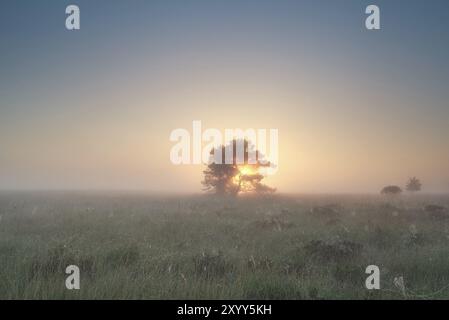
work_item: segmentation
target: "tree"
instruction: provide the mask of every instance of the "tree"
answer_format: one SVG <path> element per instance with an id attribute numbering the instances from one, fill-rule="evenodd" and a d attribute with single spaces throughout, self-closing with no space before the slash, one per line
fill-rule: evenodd
<path id="1" fill-rule="evenodd" d="M 236 195 L 240 193 L 249 193 L 251 192 L 261 194 L 272 193 L 276 190 L 262 183 L 262 181 L 265 177 L 261 172 L 262 168 L 271 166 L 271 163 L 262 161 L 263 157 L 255 147 L 246 140 L 237 140 L 233 139 L 227 146 L 222 145 L 210 151 L 210 163 L 204 171 L 204 179 L 202 182 L 205 191 L 209 191 L 219 195 Z M 243 143 L 243 159 L 239 159 L 237 149 Z M 221 163 L 215 163 L 215 154 L 221 152 Z M 232 159 L 231 163 L 225 163 L 226 154 L 232 154 Z M 250 154 L 255 154 L 256 158 L 254 163 L 249 162 Z"/>
<path id="2" fill-rule="evenodd" d="M 234 195 L 238 193 L 238 189 L 236 185 L 232 182 L 233 178 L 240 172 L 236 166 L 228 164 L 222 164 L 210 163 L 204 172 L 204 179 L 202 183 L 207 191 L 213 191 L 217 194 L 221 195 L 230 194 Z"/>
<path id="3" fill-rule="evenodd" d="M 420 181 L 420 180 L 415 177 L 411 177 L 413 178 L 410 178 L 406 186 L 406 190 L 410 192 L 416 192 L 421 191 L 422 185 Z"/>
<path id="4" fill-rule="evenodd" d="M 384 187 L 381 191 L 381 194 L 386 195 L 398 195 L 402 193 L 402 189 L 400 187 L 392 185 Z"/>

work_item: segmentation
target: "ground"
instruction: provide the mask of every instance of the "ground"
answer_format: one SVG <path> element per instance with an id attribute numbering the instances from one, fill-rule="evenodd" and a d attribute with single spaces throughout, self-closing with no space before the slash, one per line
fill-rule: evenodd
<path id="1" fill-rule="evenodd" d="M 449 196 L 413 195 L 386 197 L 372 195 L 318 196 L 306 195 L 227 199 L 204 196 L 160 196 L 125 193 L 5 193 L 0 194 L 0 299 L 303 299 L 449 299 L 449 221 L 445 212 L 433 213 L 423 209 L 427 204 L 449 207 Z M 65 267 L 71 264 L 79 265 L 81 272 L 81 290 L 67 290 L 65 286 Z M 365 285 L 365 267 L 376 264 L 380 269 L 380 290 L 366 290 Z"/>

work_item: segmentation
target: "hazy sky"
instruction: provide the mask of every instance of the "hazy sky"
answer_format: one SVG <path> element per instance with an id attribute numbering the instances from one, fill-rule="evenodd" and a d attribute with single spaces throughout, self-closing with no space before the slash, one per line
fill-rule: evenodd
<path id="1" fill-rule="evenodd" d="M 409 176 L 418 175 L 428 191 L 449 191 L 449 26 L 449 2 L 445 0 L 420 1 L 378 0 L 367 1 L 355 0 L 327 1 L 247 0 L 49 1 L 1 0 L 0 5 L 0 189 L 143 189 L 156 191 L 199 192 L 202 166 L 174 166 L 169 160 L 170 132 L 177 127 L 191 130 L 192 120 L 201 120 L 204 128 L 279 128 L 279 171 L 266 182 L 284 192 L 378 192 L 386 183 L 403 185 Z M 369 31 L 364 28 L 365 9 L 368 4 L 378 4 L 381 10 L 381 31 Z M 65 30 L 65 6 L 76 3 L 81 8 L 81 31 Z"/>

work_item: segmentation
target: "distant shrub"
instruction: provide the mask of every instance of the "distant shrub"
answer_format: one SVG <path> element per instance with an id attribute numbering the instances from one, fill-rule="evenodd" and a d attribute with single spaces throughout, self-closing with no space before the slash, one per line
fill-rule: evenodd
<path id="1" fill-rule="evenodd" d="M 388 186 L 384 187 L 381 191 L 381 194 L 386 195 L 398 195 L 402 193 L 402 189 L 401 188 L 397 186 L 391 185 L 392 186 Z"/>
<path id="2" fill-rule="evenodd" d="M 420 181 L 420 180 L 415 177 L 413 177 L 409 179 L 406 186 L 406 190 L 410 192 L 416 192 L 421 191 L 422 185 Z"/>

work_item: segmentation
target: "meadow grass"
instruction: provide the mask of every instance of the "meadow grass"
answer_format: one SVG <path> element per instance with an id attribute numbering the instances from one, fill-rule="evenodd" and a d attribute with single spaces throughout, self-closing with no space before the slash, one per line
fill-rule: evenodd
<path id="1" fill-rule="evenodd" d="M 449 296 L 449 219 L 432 217 L 423 208 L 428 204 L 449 206 L 449 196 L 423 195 L 388 198 L 373 195 L 279 196 L 268 198 L 219 198 L 211 196 L 150 196 L 142 194 L 34 193 L 16 193 L 0 194 L 0 299 L 445 299 Z M 71 264 L 79 265 L 81 272 L 81 290 L 66 290 L 65 285 L 65 268 Z M 373 263 L 381 269 L 381 290 L 365 289 L 365 268 Z M 394 278 L 404 277 L 405 291 L 394 285 Z"/>

